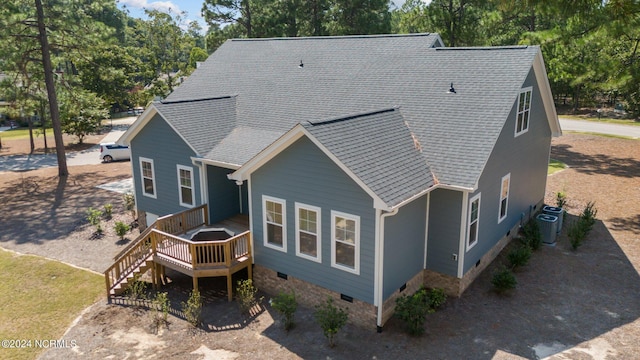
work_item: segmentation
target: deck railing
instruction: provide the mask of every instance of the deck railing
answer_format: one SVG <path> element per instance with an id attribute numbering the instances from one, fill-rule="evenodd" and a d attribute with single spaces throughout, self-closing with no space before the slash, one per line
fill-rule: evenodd
<path id="1" fill-rule="evenodd" d="M 176 260 L 185 265 L 189 264 L 193 271 L 218 267 L 230 267 L 233 263 L 238 261 L 245 257 L 250 256 L 250 231 L 245 232 L 226 240 L 204 241 L 193 241 L 181 238 L 158 230 L 154 230 L 155 235 L 155 253 L 173 260 Z"/>
<path id="2" fill-rule="evenodd" d="M 151 257 L 153 253 L 153 239 L 155 235 L 152 231 L 147 232 L 143 232 L 142 236 L 122 255 L 104 272 L 107 291 L 108 295 L 112 289 L 120 282 L 127 277 L 141 265 Z"/>
<path id="3" fill-rule="evenodd" d="M 206 204 L 181 212 L 182 213 L 168 215 L 157 219 L 155 228 L 166 233 L 173 234 L 182 234 L 208 223 L 208 216 L 207 205 Z"/>

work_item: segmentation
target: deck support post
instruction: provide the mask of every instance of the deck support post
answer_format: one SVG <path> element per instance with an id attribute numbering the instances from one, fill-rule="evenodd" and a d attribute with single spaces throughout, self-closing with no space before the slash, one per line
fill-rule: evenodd
<path id="1" fill-rule="evenodd" d="M 198 277 L 194 275 L 193 278 L 193 285 L 194 291 L 198 291 L 199 293 L 198 284 Z"/>
<path id="2" fill-rule="evenodd" d="M 227 284 L 228 296 L 228 300 L 230 303 L 233 299 L 233 295 L 232 280 L 232 274 L 228 273 L 226 277 L 227 277 Z"/>

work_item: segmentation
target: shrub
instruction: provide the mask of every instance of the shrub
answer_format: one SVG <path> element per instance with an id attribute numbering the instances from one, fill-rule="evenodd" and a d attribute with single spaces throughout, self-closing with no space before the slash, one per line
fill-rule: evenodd
<path id="1" fill-rule="evenodd" d="M 414 336 L 420 335 L 425 332 L 424 325 L 426 319 L 426 315 L 435 311 L 430 305 L 429 298 L 426 289 L 422 288 L 412 295 L 408 296 L 404 295 L 396 299 L 395 316 L 402 320 L 405 324 L 409 333 Z"/>
<path id="2" fill-rule="evenodd" d="M 583 224 L 586 228 L 587 232 L 589 232 L 593 227 L 596 221 L 597 209 L 593 206 L 596 205 L 592 202 L 588 202 L 587 204 L 580 215 L 580 220 L 585 224 Z"/>
<path id="3" fill-rule="evenodd" d="M 542 235 L 539 226 L 538 222 L 534 220 L 531 220 L 525 224 L 522 230 L 523 236 L 524 236 L 522 240 L 524 245 L 529 247 L 534 251 L 539 249 L 542 245 Z"/>
<path id="4" fill-rule="evenodd" d="M 202 305 L 202 301 L 201 296 L 198 290 L 194 289 L 191 293 L 186 303 L 181 301 L 181 307 L 186 319 L 192 326 L 197 327 L 200 325 L 201 321 Z"/>
<path id="5" fill-rule="evenodd" d="M 153 301 L 153 322 L 156 332 L 157 333 L 161 325 L 168 325 L 168 316 L 170 307 L 170 303 L 167 292 L 159 292 L 158 294 L 157 292 Z"/>
<path id="6" fill-rule="evenodd" d="M 256 297 L 258 290 L 253 284 L 251 279 L 237 281 L 238 285 L 236 289 L 236 297 L 241 313 L 249 315 L 252 308 L 257 305 L 261 302 L 262 298 L 258 299 Z"/>
<path id="7" fill-rule="evenodd" d="M 586 223 L 581 219 L 572 222 L 568 227 L 567 232 L 573 250 L 577 250 L 578 247 L 582 245 L 582 243 L 586 236 L 588 232 L 588 228 Z"/>
<path id="8" fill-rule="evenodd" d="M 124 240 L 124 237 L 129 230 L 130 230 L 130 226 L 120 221 L 117 221 L 114 226 L 116 234 L 120 237 L 121 240 Z"/>
<path id="9" fill-rule="evenodd" d="M 96 233 L 101 234 L 103 231 L 101 225 L 101 221 L 102 211 L 95 209 L 94 209 L 90 207 L 86 212 L 87 216 L 87 218 L 86 218 L 90 224 L 96 227 Z"/>
<path id="10" fill-rule="evenodd" d="M 277 311 L 282 314 L 284 318 L 284 322 L 285 330 L 289 330 L 295 326 L 294 319 L 294 315 L 297 309 L 297 303 L 295 295 L 293 291 L 289 294 L 281 292 L 276 297 L 271 300 L 271 306 Z"/>
<path id="11" fill-rule="evenodd" d="M 447 295 L 446 295 L 444 290 L 440 288 L 434 288 L 429 291 L 427 300 L 429 305 L 434 311 L 441 307 L 446 301 L 447 299 Z"/>
<path id="12" fill-rule="evenodd" d="M 516 287 L 517 283 L 516 279 L 513 273 L 510 269 L 506 268 L 501 268 L 503 269 L 497 271 L 493 276 L 491 281 L 495 289 L 499 293 L 504 293 Z"/>
<path id="13" fill-rule="evenodd" d="M 132 219 L 135 221 L 136 217 L 135 210 L 135 198 L 133 194 L 131 193 L 126 193 L 124 194 L 123 195 L 123 199 L 125 207 L 126 210 L 131 212 Z"/>
<path id="14" fill-rule="evenodd" d="M 348 319 L 348 314 L 346 310 L 334 306 L 332 298 L 328 297 L 327 301 L 323 305 L 317 306 L 314 315 L 316 320 L 319 324 L 323 331 L 323 334 L 328 338 L 330 347 L 335 347 L 334 338 L 335 336 L 346 323 Z"/>
<path id="15" fill-rule="evenodd" d="M 565 209 L 564 208 L 566 207 L 567 203 L 566 193 L 561 191 L 560 191 L 556 193 L 556 207 Z"/>
<path id="16" fill-rule="evenodd" d="M 508 253 L 507 257 L 512 269 L 517 269 L 515 268 L 521 267 L 527 264 L 531 257 L 532 251 L 530 247 L 525 245 L 522 245 L 512 250 Z"/>
<path id="17" fill-rule="evenodd" d="M 104 206 L 104 214 L 107 219 L 112 219 L 113 205 L 109 203 L 105 205 Z"/>
<path id="18" fill-rule="evenodd" d="M 131 280 L 131 282 L 127 289 L 125 293 L 129 299 L 134 300 L 145 300 L 147 297 L 146 292 L 147 282 L 140 280 L 140 274 L 136 274 Z"/>

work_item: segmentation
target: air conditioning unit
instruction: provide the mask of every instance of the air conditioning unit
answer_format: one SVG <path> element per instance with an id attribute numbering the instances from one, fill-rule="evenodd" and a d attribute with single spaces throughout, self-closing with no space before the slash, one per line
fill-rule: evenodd
<path id="1" fill-rule="evenodd" d="M 555 244 L 556 242 L 557 233 L 558 217 L 553 215 L 544 214 L 540 214 L 536 217 L 536 221 L 538 222 L 541 234 L 543 243 L 551 245 Z"/>

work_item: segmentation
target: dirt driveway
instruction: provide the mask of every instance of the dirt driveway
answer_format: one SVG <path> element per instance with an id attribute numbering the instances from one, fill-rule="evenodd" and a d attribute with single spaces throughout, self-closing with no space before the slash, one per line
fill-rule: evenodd
<path id="1" fill-rule="evenodd" d="M 582 247 L 573 252 L 563 235 L 556 247 L 545 247 L 534 254 L 529 264 L 516 274 L 519 286 L 510 296 L 502 297 L 492 292 L 490 282 L 491 272 L 504 261 L 501 257 L 459 298 L 449 300 L 443 310 L 428 316 L 425 335 L 419 338 L 407 337 L 397 319 L 392 319 L 380 335 L 373 329 L 360 329 L 349 325 L 338 335 L 336 348 L 330 349 L 309 309 L 299 308 L 296 315 L 297 327 L 286 334 L 276 314 L 266 300 L 250 319 L 240 316 L 234 303 L 228 303 L 220 280 L 210 279 L 201 282 L 205 297 L 204 330 L 192 330 L 180 316 L 180 302 L 185 301 L 190 287 L 190 279 L 176 275 L 168 288 L 173 311 L 168 328 L 153 333 L 150 311 L 99 302 L 87 310 L 79 321 L 63 337 L 79 344 L 74 349 L 52 349 L 42 355 L 43 359 L 75 358 L 90 359 L 116 358 L 229 359 L 259 358 L 264 359 L 488 359 L 541 358 L 549 356 L 553 359 L 628 359 L 640 357 L 640 152 L 640 141 L 569 134 L 553 141 L 552 157 L 569 164 L 570 168 L 549 177 L 547 201 L 552 204 L 555 192 L 564 191 L 568 194 L 570 214 L 577 214 L 588 201 L 595 201 L 600 220 Z M 96 177 L 87 169 L 80 181 L 68 183 L 63 196 L 57 197 L 56 187 L 49 184 L 48 196 L 43 194 L 30 204 L 15 198 L 23 196 L 20 183 L 22 174 L 7 181 L 4 173 L 0 178 L 2 214 L 9 214 L 0 231 L 0 246 L 74 262 L 84 259 L 79 265 L 101 270 L 95 266 L 118 247 L 105 243 L 101 253 L 92 246 L 81 255 L 67 255 L 90 243 L 77 233 L 87 231 L 82 219 L 82 212 L 89 204 L 99 204 L 117 196 L 92 189 Z M 63 220 L 55 216 L 60 209 L 67 209 Z M 103 177 L 118 178 L 111 173 L 102 173 Z M 51 222 L 65 226 L 58 231 Z M 33 221 L 39 226 L 32 230 Z"/>

